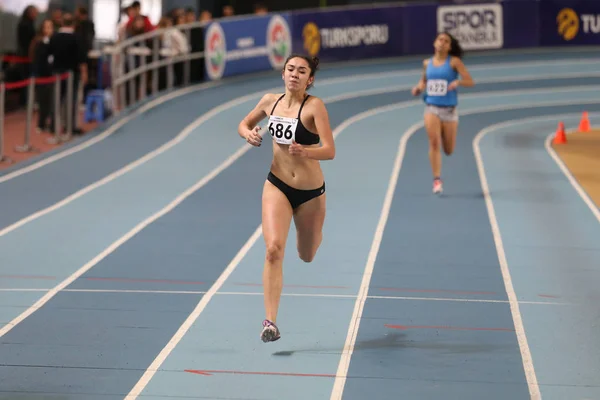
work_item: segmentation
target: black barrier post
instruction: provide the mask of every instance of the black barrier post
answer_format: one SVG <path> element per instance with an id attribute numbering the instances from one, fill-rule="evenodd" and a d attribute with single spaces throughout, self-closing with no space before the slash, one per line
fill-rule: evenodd
<path id="1" fill-rule="evenodd" d="M 46 143 L 53 144 L 59 144 L 61 141 L 60 137 L 61 123 L 61 106 L 60 102 L 61 98 L 61 78 L 59 74 L 55 74 L 54 91 L 54 136 L 48 139 Z"/>
<path id="2" fill-rule="evenodd" d="M 26 122 L 24 144 L 21 146 L 16 146 L 15 149 L 18 152 L 40 152 L 40 149 L 34 148 L 31 144 L 31 129 L 33 117 L 33 111 L 35 99 L 35 80 L 33 76 L 29 81 L 28 90 L 28 100 L 27 107 Z"/>
<path id="3" fill-rule="evenodd" d="M 190 81 L 191 73 L 191 61 L 188 57 L 184 63 L 184 73 L 183 82 L 182 86 L 186 86 L 189 85 Z M 192 41 L 191 34 L 191 28 L 184 28 L 185 30 L 185 36 L 188 44 L 188 48 L 190 53 L 192 52 L 191 47 L 191 39 Z"/>
<path id="4" fill-rule="evenodd" d="M 65 141 L 71 138 L 74 126 L 73 127 L 74 113 L 74 76 L 72 71 L 69 71 L 67 81 L 67 91 L 66 114 L 66 132 Z"/>

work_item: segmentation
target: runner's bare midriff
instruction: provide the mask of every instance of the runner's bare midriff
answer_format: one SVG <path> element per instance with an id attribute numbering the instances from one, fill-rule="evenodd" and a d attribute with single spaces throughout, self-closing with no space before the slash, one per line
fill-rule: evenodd
<path id="1" fill-rule="evenodd" d="M 297 189 L 306 190 L 316 189 L 322 186 L 323 182 L 323 174 L 318 160 L 314 160 L 303 157 L 293 156 L 288 153 L 289 145 L 284 145 L 273 143 L 274 149 L 274 155 L 271 170 L 274 175 L 287 184 Z M 315 145 L 310 147 L 317 147 L 320 145 Z"/>

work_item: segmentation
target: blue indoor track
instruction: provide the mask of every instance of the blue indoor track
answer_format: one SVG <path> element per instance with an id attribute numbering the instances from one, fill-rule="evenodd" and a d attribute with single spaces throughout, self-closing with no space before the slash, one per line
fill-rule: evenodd
<path id="1" fill-rule="evenodd" d="M 283 339 L 265 345 L 259 338 L 264 312 L 261 286 L 264 250 L 261 232 L 261 192 L 271 161 L 271 140 L 254 149 L 237 136 L 237 124 L 266 91 L 281 92 L 283 86 L 279 72 L 241 77 L 184 89 L 150 102 L 70 145 L 0 173 L 0 399 L 238 399 L 315 400 L 319 399 L 570 400 L 600 399 L 600 213 L 576 191 L 576 181 L 560 167 L 547 142 L 560 120 L 575 128 L 583 111 L 600 116 L 600 59 L 597 50 L 558 51 L 552 50 L 468 55 L 465 61 L 478 85 L 460 92 L 460 123 L 455 154 L 443 158 L 444 195 L 433 195 L 421 98 L 411 97 L 410 90 L 421 74 L 421 57 L 330 65 L 319 72 L 311 93 L 325 99 L 336 138 L 337 158 L 322 164 L 326 177 L 328 210 L 322 246 L 312 264 L 297 258 L 295 230 L 291 228 L 284 264 L 284 290 L 278 322 Z"/>

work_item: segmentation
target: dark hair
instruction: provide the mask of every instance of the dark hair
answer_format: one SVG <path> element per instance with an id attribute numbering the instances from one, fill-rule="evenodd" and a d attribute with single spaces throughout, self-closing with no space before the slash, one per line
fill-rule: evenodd
<path id="1" fill-rule="evenodd" d="M 28 20 L 32 21 L 34 20 L 31 16 L 30 14 L 38 8 L 34 7 L 36 6 L 30 5 L 23 10 L 21 17 L 22 20 Z"/>
<path id="2" fill-rule="evenodd" d="M 62 19 L 62 25 L 65 27 L 69 27 L 74 26 L 75 22 L 73 15 L 70 13 L 64 13 Z"/>
<path id="3" fill-rule="evenodd" d="M 459 42 L 453 35 L 448 32 L 441 32 L 438 36 L 441 34 L 447 35 L 450 39 L 450 49 L 449 54 L 458 58 L 462 58 L 464 54 L 464 51 L 461 46 Z"/>
<path id="4" fill-rule="evenodd" d="M 291 54 L 286 60 L 284 64 L 284 69 L 286 68 L 285 67 L 291 59 L 296 58 L 302 58 L 308 63 L 310 70 L 309 78 L 315 76 L 316 72 L 318 69 L 319 62 L 319 58 L 315 56 L 316 57 L 310 57 L 305 55 L 299 54 Z M 310 88 L 314 85 L 312 83 L 306 88 L 308 89 Z"/>
<path id="5" fill-rule="evenodd" d="M 46 23 L 50 23 L 53 27 L 53 22 L 50 18 L 45 18 L 38 27 L 36 34 L 30 43 L 28 50 L 28 54 L 30 59 L 34 60 L 35 58 L 35 52 L 37 44 L 42 40 Z"/>

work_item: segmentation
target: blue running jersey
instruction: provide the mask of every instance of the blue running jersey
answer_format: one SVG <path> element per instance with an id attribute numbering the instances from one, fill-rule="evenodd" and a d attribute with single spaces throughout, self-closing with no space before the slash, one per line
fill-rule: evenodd
<path id="1" fill-rule="evenodd" d="M 458 102 L 457 94 L 457 90 L 447 90 L 449 84 L 458 78 L 459 74 L 454 70 L 450 64 L 451 57 L 448 55 L 446 62 L 440 66 L 433 66 L 433 57 L 432 57 L 426 68 L 426 86 L 423 97 L 426 104 L 444 107 L 456 106 Z"/>

